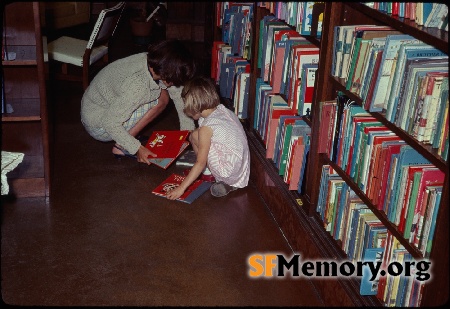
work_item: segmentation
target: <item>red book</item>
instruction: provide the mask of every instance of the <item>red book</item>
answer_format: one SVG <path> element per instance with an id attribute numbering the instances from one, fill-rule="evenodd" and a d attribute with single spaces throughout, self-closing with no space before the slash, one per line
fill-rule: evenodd
<path id="1" fill-rule="evenodd" d="M 391 15 L 394 16 L 398 16 L 399 12 L 399 2 L 392 2 L 392 11 Z"/>
<path id="2" fill-rule="evenodd" d="M 336 100 L 332 100 L 328 101 L 320 102 L 321 106 L 319 138 L 318 137 L 319 144 L 318 153 L 325 153 L 330 154 L 330 148 L 331 142 L 330 140 L 332 135 L 333 125 L 337 104 Z"/>
<path id="3" fill-rule="evenodd" d="M 164 169 L 167 169 L 178 156 L 188 147 L 190 143 L 187 141 L 185 141 L 178 154 L 176 157 L 164 158 L 157 158 L 149 157 L 149 161 L 154 164 Z"/>
<path id="4" fill-rule="evenodd" d="M 293 66 L 290 77 L 289 81 L 288 96 L 288 104 L 293 105 L 294 97 L 294 89 L 296 80 L 299 79 L 301 80 L 301 69 L 304 63 L 318 64 L 319 60 L 319 48 L 315 47 L 305 47 L 308 45 L 296 45 L 294 48 L 294 59 Z M 296 105 L 292 107 L 296 110 Z"/>
<path id="5" fill-rule="evenodd" d="M 419 229 L 422 227 L 422 224 L 425 213 L 425 208 L 423 202 L 424 193 L 427 186 L 433 186 L 445 183 L 444 182 L 445 175 L 442 171 L 435 167 L 429 167 L 423 169 L 419 185 L 417 198 L 415 206 L 414 216 L 412 224 L 411 231 L 410 242 L 418 246 L 419 242 L 418 234 L 420 235 Z"/>
<path id="6" fill-rule="evenodd" d="M 399 218 L 397 219 L 398 225 L 398 229 L 400 232 L 404 232 L 405 222 L 406 218 L 406 214 L 408 211 L 409 200 L 411 195 L 411 191 L 413 186 L 414 174 L 417 172 L 421 172 L 424 168 L 430 166 L 420 165 L 413 165 L 408 167 L 408 174 L 406 179 L 405 188 L 403 196 L 398 197 L 400 202 L 396 207 L 401 207 L 400 214 Z"/>
<path id="7" fill-rule="evenodd" d="M 214 41 L 213 44 L 211 56 L 211 77 L 213 80 L 217 80 L 217 74 L 218 60 L 219 58 L 218 54 L 220 50 L 220 49 L 225 43 L 221 41 Z"/>
<path id="8" fill-rule="evenodd" d="M 305 145 L 303 139 L 303 137 L 299 137 L 299 138 L 294 146 L 292 157 L 292 164 L 290 180 L 289 185 L 289 190 L 293 190 L 297 191 L 300 178 L 302 164 L 304 156 Z"/>
<path id="9" fill-rule="evenodd" d="M 159 130 L 161 131 L 153 131 L 148 141 L 146 142 L 145 147 L 157 155 L 157 157 L 149 157 L 150 159 L 159 158 L 157 159 L 166 158 L 176 158 L 180 154 L 180 150 L 184 147 L 185 149 L 185 143 L 189 134 L 189 130 L 171 130 L 165 131 Z"/>
<path id="10" fill-rule="evenodd" d="M 383 50 L 380 50 L 377 54 L 374 66 L 372 76 L 371 74 L 371 79 L 369 82 L 369 89 L 368 89 L 366 97 L 364 101 L 364 109 L 369 110 L 373 95 L 376 83 L 377 83 L 377 78 L 382 58 Z"/>
<path id="11" fill-rule="evenodd" d="M 355 160 L 353 152 L 354 152 L 354 144 L 356 133 L 356 124 L 359 122 L 378 122 L 378 120 L 371 116 L 357 116 L 352 118 L 353 125 L 352 126 L 352 134 L 351 132 L 352 137 L 350 139 L 351 143 L 350 144 L 348 156 L 347 165 L 345 169 L 345 171 L 349 176 L 350 174 L 350 170 L 352 165 L 352 161 Z"/>
<path id="12" fill-rule="evenodd" d="M 381 177 L 379 181 L 381 186 L 378 192 L 375 192 L 375 196 L 377 202 L 376 204 L 378 209 L 382 210 L 383 208 L 385 213 L 387 213 L 387 209 L 384 209 L 384 204 L 385 200 L 388 183 L 388 179 L 391 168 L 391 159 L 394 154 L 399 154 L 402 147 L 407 144 L 403 141 L 400 141 L 387 145 L 386 153 L 383 157 L 384 159 L 382 164 L 383 164 L 381 173 Z"/>
<path id="13" fill-rule="evenodd" d="M 281 115 L 295 115 L 294 111 L 291 109 L 282 109 L 280 109 L 276 108 L 272 109 L 271 114 L 269 120 L 267 138 L 266 149 L 266 158 L 268 158 L 273 159 L 274 153 L 275 143 L 275 139 L 279 123 L 279 119 Z"/>
<path id="14" fill-rule="evenodd" d="M 196 199 L 209 189 L 212 183 L 201 179 L 197 179 L 191 184 L 183 194 L 176 200 L 190 204 Z M 152 193 L 159 196 L 166 197 L 167 193 L 173 189 L 179 186 L 185 178 L 185 176 L 174 174 L 172 174 L 166 179 L 152 191 Z"/>
<path id="15" fill-rule="evenodd" d="M 283 178 L 286 184 L 290 184 L 292 173 L 293 164 L 292 166 L 293 159 L 293 154 L 296 146 L 299 141 L 299 139 L 303 139 L 302 136 L 298 136 L 294 137 L 291 137 L 290 146 L 289 144 L 289 149 L 285 171 Z"/>
<path id="16" fill-rule="evenodd" d="M 374 197 L 376 191 L 377 193 L 380 185 L 381 173 L 384 162 L 383 163 L 385 153 L 383 153 L 382 143 L 386 141 L 397 141 L 401 139 L 396 135 L 384 135 L 382 136 L 375 136 L 373 142 L 373 152 L 370 163 L 368 171 L 367 183 L 366 187 L 367 187 L 366 195 L 371 199 L 373 204 L 376 205 L 375 196 Z"/>

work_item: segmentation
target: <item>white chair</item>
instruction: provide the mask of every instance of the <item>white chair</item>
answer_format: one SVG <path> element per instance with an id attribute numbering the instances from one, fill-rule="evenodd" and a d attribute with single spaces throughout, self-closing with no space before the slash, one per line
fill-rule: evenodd
<path id="1" fill-rule="evenodd" d="M 99 15 L 92 32 L 89 41 L 63 36 L 53 41 L 48 44 L 48 57 L 50 61 L 57 61 L 61 63 L 61 73 L 56 73 L 56 78 L 67 80 L 83 81 L 83 90 L 87 88 L 91 79 L 91 72 L 90 68 L 95 64 L 101 60 L 103 66 L 108 63 L 108 44 L 115 31 L 125 6 L 125 2 L 121 2 L 114 7 L 102 10 Z M 68 64 L 83 68 L 81 76 L 68 74 Z"/>

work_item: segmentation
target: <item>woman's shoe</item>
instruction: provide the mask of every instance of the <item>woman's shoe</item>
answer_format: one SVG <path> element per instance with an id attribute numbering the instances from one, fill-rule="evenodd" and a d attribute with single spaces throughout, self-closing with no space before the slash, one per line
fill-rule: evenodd
<path id="1" fill-rule="evenodd" d="M 129 157 L 137 160 L 137 156 L 132 154 L 131 154 L 123 148 L 116 145 L 113 146 L 113 147 L 119 150 L 123 153 L 123 155 L 119 154 L 117 154 L 113 153 L 116 159 L 120 159 L 124 157 Z"/>

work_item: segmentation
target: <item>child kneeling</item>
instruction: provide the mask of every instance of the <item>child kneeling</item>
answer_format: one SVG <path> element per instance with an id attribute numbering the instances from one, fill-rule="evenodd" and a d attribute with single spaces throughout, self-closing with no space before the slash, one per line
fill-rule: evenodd
<path id="1" fill-rule="evenodd" d="M 210 189 L 212 195 L 218 197 L 225 196 L 231 191 L 248 186 L 250 170 L 250 157 L 247 138 L 241 123 L 236 115 L 220 103 L 220 99 L 215 86 L 211 79 L 203 77 L 197 77 L 185 83 L 181 96 L 184 101 L 184 113 L 193 119 L 198 121 L 199 127 L 191 133 L 189 139 L 196 154 L 197 160 L 180 186 L 168 193 L 167 198 L 174 200 L 182 195 L 185 191 L 200 175 L 207 167 L 216 180 Z"/>

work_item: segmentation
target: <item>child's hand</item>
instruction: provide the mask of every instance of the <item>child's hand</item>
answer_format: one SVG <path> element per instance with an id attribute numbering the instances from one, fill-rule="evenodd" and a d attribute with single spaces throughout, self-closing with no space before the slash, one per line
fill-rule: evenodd
<path id="1" fill-rule="evenodd" d="M 178 198 L 183 194 L 185 190 L 184 190 L 179 186 L 175 188 L 167 193 L 166 197 L 170 200 L 174 200 Z"/>

